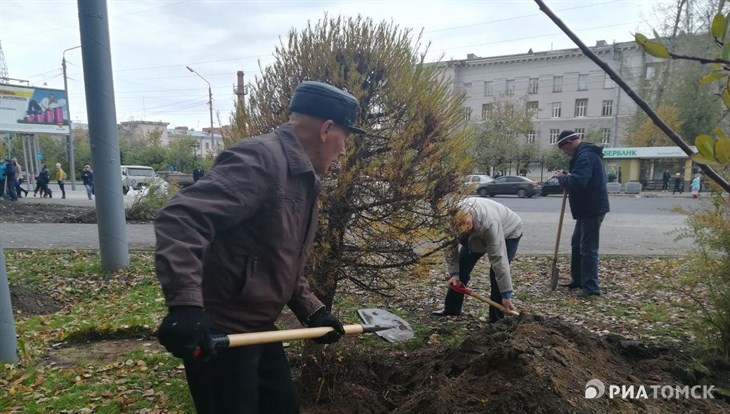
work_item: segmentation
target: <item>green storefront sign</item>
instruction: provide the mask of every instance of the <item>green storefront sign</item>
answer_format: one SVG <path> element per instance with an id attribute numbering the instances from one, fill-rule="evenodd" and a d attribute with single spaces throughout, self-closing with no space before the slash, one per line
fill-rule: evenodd
<path id="1" fill-rule="evenodd" d="M 603 152 L 604 157 L 619 158 L 628 158 L 637 157 L 637 151 L 634 149 L 604 149 Z"/>

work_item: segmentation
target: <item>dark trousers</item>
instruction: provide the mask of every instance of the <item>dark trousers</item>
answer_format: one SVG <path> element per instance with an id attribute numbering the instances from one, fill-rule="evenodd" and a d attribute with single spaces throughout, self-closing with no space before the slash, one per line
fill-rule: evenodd
<path id="1" fill-rule="evenodd" d="M 219 350 L 217 358 L 211 358 L 206 362 L 185 360 L 185 368 L 187 380 L 198 414 L 252 414 L 265 413 L 280 414 L 298 413 L 298 396 L 296 388 L 292 380 L 289 365 L 281 342 L 269 344 L 248 346 Z"/>
<path id="2" fill-rule="evenodd" d="M 600 294 L 600 289 L 598 283 L 598 261 L 599 239 L 600 228 L 605 214 L 595 216 L 577 219 L 571 241 L 571 284 L 581 286 L 583 290 L 589 293 Z"/>
<path id="3" fill-rule="evenodd" d="M 681 194 L 682 194 L 684 186 L 684 184 L 683 182 L 679 180 L 675 180 L 674 184 L 673 193 L 671 194 L 676 194 L 674 193 L 678 192 Z"/>
<path id="4" fill-rule="evenodd" d="M 62 181 L 57 181 L 58 184 L 62 193 L 62 198 L 65 198 L 65 191 L 64 182 Z"/>
<path id="5" fill-rule="evenodd" d="M 468 237 L 462 237 L 460 241 L 459 258 L 459 279 L 466 286 L 471 278 L 471 273 L 476 264 L 485 253 L 476 253 L 469 251 L 468 244 Z M 445 303 L 445 310 L 449 313 L 460 313 L 461 311 L 464 298 L 464 294 L 449 289 L 446 296 Z M 490 299 L 500 304 L 502 303 L 502 294 L 499 289 L 494 271 L 490 267 Z M 506 245 L 508 261 L 511 262 L 516 254 L 520 238 L 513 239 L 505 239 Z M 489 306 L 489 318 L 490 322 L 495 322 L 500 319 L 504 318 L 504 314 L 496 308 Z"/>
<path id="6" fill-rule="evenodd" d="M 663 180 L 662 189 L 664 191 L 668 190 L 669 180 Z"/>

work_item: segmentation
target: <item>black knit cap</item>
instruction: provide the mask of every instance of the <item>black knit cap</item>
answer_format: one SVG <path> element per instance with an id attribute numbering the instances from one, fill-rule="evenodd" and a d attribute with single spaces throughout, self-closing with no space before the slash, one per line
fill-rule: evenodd
<path id="1" fill-rule="evenodd" d="M 558 147 L 560 147 L 570 141 L 580 138 L 580 137 L 576 132 L 569 130 L 565 130 L 560 133 L 560 134 L 556 143 Z"/>
<path id="2" fill-rule="evenodd" d="M 353 125 L 358 116 L 359 108 L 359 104 L 356 98 L 352 95 L 344 91 L 326 83 L 311 81 L 303 81 L 296 88 L 290 102 L 289 109 L 293 112 L 304 114 L 324 119 L 331 119 L 336 123 L 346 127 L 351 133 L 363 135 L 367 133 L 363 130 L 355 127 Z"/>

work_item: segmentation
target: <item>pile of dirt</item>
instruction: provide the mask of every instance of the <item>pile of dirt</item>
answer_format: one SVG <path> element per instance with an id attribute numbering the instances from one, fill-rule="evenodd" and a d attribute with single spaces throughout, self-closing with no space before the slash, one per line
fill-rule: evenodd
<path id="1" fill-rule="evenodd" d="M 14 311 L 24 316 L 30 316 L 51 314 L 56 312 L 63 308 L 64 303 L 50 297 L 44 293 L 38 291 L 28 286 L 21 284 L 9 284 L 12 307 Z"/>
<path id="2" fill-rule="evenodd" d="M 0 200 L 0 223 L 96 223 L 96 218 L 95 209 L 92 207 L 73 206 L 32 201 L 25 199 L 14 202 L 5 200 Z M 81 221 L 80 218 L 85 218 L 85 221 Z"/>
<path id="3" fill-rule="evenodd" d="M 730 404 L 723 400 L 675 399 L 653 398 L 653 386 L 682 386 L 682 369 L 690 363 L 688 358 L 669 348 L 660 346 L 648 346 L 616 336 L 599 337 L 581 328 L 568 325 L 556 319 L 544 319 L 538 316 L 524 316 L 518 320 L 511 318 L 489 326 L 470 337 L 457 347 L 438 351 L 423 351 L 407 356 L 378 356 L 346 355 L 339 365 L 337 378 L 331 380 L 332 388 L 329 393 L 320 393 L 318 402 L 304 401 L 303 412 L 320 413 L 478 413 L 493 412 L 516 413 L 597 413 L 670 412 L 685 413 L 729 410 Z M 591 399 L 585 398 L 586 384 L 591 379 L 601 380 L 608 394 L 609 385 L 643 386 L 650 398 L 627 399 L 602 397 Z"/>

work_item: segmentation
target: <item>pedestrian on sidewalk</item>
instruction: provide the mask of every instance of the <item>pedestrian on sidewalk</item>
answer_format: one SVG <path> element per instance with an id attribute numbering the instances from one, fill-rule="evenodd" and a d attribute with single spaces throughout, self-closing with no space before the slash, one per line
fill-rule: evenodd
<path id="1" fill-rule="evenodd" d="M 6 164 L 5 173 L 6 177 L 4 183 L 4 192 L 5 190 L 4 198 L 13 201 L 17 201 L 16 186 L 16 166 L 15 162 L 11 159 L 6 159 L 5 166 Z"/>
<path id="2" fill-rule="evenodd" d="M 697 173 L 691 183 L 690 188 L 692 193 L 692 197 L 694 198 L 698 198 L 699 196 L 700 191 L 701 187 L 701 174 Z"/>
<path id="3" fill-rule="evenodd" d="M 36 178 L 36 187 L 34 191 L 34 198 L 39 191 L 42 198 L 48 197 L 52 198 L 52 192 L 48 186 L 50 179 L 50 174 L 46 164 L 41 164 L 41 171 Z"/>
<path id="4" fill-rule="evenodd" d="M 669 182 L 671 178 L 671 172 L 670 174 L 669 170 L 665 170 L 662 177 L 662 191 L 667 191 L 668 189 Z"/>
<path id="5" fill-rule="evenodd" d="M 27 197 L 28 193 L 28 191 L 22 188 L 21 184 L 22 178 L 22 174 L 23 170 L 21 165 L 18 163 L 16 158 L 12 159 L 16 166 L 16 178 L 15 182 L 16 194 L 18 198 L 22 198 L 21 193 L 21 192 L 25 192 L 25 197 Z"/>
<path id="6" fill-rule="evenodd" d="M 676 173 L 675 175 L 674 182 L 674 186 L 672 194 L 674 194 L 679 191 L 679 194 L 682 194 L 684 186 L 683 179 L 682 181 L 681 173 Z"/>
<path id="7" fill-rule="evenodd" d="M 579 297 L 597 296 L 601 294 L 598 282 L 599 244 L 599 236 L 601 225 L 606 213 L 610 210 L 604 170 L 602 162 L 602 148 L 590 143 L 582 142 L 580 135 L 573 131 L 567 130 L 560 133 L 557 143 L 558 148 L 571 157 L 569 174 L 562 171 L 556 172 L 554 176 L 558 179 L 561 185 L 568 190 L 570 208 L 572 215 L 576 222 L 571 241 L 571 281 L 564 286 L 571 288 L 580 288 Z"/>
<path id="8" fill-rule="evenodd" d="M 92 201 L 92 195 L 94 195 L 93 176 L 93 172 L 90 167 L 90 165 L 85 165 L 81 173 L 81 178 L 87 192 L 88 199 Z"/>
<path id="9" fill-rule="evenodd" d="M 56 179 L 62 193 L 62 199 L 66 199 L 66 195 L 64 185 L 64 181 L 66 178 L 66 174 L 62 167 L 61 163 L 57 163 L 56 166 Z"/>

